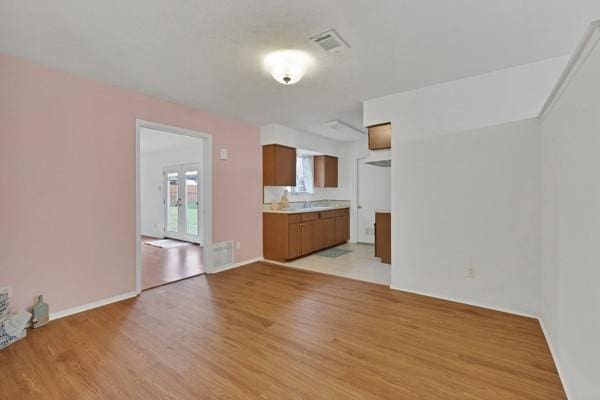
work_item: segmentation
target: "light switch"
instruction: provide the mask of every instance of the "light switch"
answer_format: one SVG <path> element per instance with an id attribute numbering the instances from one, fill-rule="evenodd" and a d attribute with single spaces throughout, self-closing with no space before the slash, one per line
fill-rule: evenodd
<path id="1" fill-rule="evenodd" d="M 227 160 L 228 158 L 228 150 L 225 148 L 221 148 L 220 151 L 220 159 L 223 160 Z"/>

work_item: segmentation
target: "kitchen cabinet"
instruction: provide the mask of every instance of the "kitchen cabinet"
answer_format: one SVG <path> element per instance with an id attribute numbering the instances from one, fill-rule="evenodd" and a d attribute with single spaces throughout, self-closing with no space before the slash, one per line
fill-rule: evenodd
<path id="1" fill-rule="evenodd" d="M 381 258 L 381 262 L 388 264 L 391 264 L 391 214 L 388 212 L 376 212 L 375 219 L 375 257 Z"/>
<path id="2" fill-rule="evenodd" d="M 313 222 L 312 243 L 313 251 L 318 251 L 326 247 L 325 242 L 325 219 L 319 219 Z"/>
<path id="3" fill-rule="evenodd" d="M 314 156 L 314 187 L 338 187 L 338 158 L 333 156 L 325 155 Z"/>
<path id="4" fill-rule="evenodd" d="M 302 256 L 302 245 L 301 247 L 302 240 L 302 227 L 301 223 L 290 223 L 288 226 L 288 236 L 289 234 L 288 245 L 287 258 L 293 259 Z"/>
<path id="5" fill-rule="evenodd" d="M 325 235 L 325 247 L 330 247 L 335 245 L 336 243 L 336 219 L 334 215 L 333 217 L 324 219 Z"/>
<path id="6" fill-rule="evenodd" d="M 323 249 L 341 244 L 349 240 L 349 208 L 316 212 L 294 213 L 273 213 L 267 212 L 263 213 L 263 252 L 265 259 L 283 262 L 301 257 Z"/>
<path id="7" fill-rule="evenodd" d="M 342 210 L 336 210 L 335 225 L 335 239 L 337 243 L 345 242 L 349 240 L 349 209 L 344 209 Z"/>
<path id="8" fill-rule="evenodd" d="M 291 147 L 275 144 L 263 145 L 263 186 L 296 186 L 296 149 Z"/>
<path id="9" fill-rule="evenodd" d="M 391 127 L 391 123 L 382 124 L 368 127 L 368 146 L 369 150 L 374 150 L 391 149 L 391 136 L 392 132 Z"/>

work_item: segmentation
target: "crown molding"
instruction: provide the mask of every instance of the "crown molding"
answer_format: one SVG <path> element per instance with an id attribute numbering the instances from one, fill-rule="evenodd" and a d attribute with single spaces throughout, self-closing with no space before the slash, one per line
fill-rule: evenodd
<path id="1" fill-rule="evenodd" d="M 579 44 L 570 59 L 557 82 L 543 106 L 538 116 L 539 120 L 544 120 L 549 114 L 575 77 L 590 55 L 597 46 L 600 41 L 600 19 L 591 23 Z"/>

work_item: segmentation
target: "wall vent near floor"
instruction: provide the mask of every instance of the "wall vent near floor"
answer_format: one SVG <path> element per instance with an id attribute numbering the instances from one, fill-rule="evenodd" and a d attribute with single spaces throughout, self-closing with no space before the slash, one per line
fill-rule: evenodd
<path id="1" fill-rule="evenodd" d="M 213 246 L 213 264 L 214 268 L 220 268 L 229 266 L 233 264 L 233 252 L 234 246 L 233 241 L 222 241 L 224 242 L 215 243 Z"/>

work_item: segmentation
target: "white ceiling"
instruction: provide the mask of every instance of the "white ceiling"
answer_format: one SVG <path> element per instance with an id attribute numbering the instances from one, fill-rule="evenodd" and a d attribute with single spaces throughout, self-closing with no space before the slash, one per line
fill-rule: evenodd
<path id="1" fill-rule="evenodd" d="M 259 0 L 112 0 L 92 1 L 70 0 L 0 0 L 0 51 L 141 92 L 258 124 L 277 123 L 318 133 L 325 121 L 340 120 L 354 127 L 361 127 L 363 100 L 571 53 L 590 21 L 600 18 L 600 1 L 596 0 L 310 0 L 299 1 Z M 299 84 L 284 87 L 275 81 L 261 68 L 261 57 L 268 51 L 283 48 L 305 49 L 316 58 L 316 65 Z M 307 38 L 334 27 L 352 47 L 338 55 L 327 54 Z"/>

